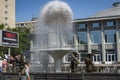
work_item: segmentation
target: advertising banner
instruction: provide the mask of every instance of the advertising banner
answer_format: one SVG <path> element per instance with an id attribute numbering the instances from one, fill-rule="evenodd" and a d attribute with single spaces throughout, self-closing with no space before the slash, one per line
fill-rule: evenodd
<path id="1" fill-rule="evenodd" d="M 1 36 L 0 40 L 1 38 L 0 42 L 1 40 L 0 44 L 1 46 L 14 47 L 18 48 L 19 46 L 18 33 L 14 32 L 7 31 L 3 30 L 0 31 L 1 35 L 0 38 Z"/>

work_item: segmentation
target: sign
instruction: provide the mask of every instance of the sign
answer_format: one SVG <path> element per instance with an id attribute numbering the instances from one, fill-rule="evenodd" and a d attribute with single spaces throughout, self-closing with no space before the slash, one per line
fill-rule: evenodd
<path id="1" fill-rule="evenodd" d="M 18 34 L 19 33 L 7 31 L 3 30 L 0 30 L 0 46 L 14 47 L 19 47 Z"/>

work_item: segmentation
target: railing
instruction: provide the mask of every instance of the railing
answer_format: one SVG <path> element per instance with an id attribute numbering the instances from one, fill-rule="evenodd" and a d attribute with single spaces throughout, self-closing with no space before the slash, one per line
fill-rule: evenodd
<path id="1" fill-rule="evenodd" d="M 108 43 L 110 44 L 105 44 L 105 49 L 116 49 L 116 44 L 110 43 L 112 44 Z"/>
<path id="2" fill-rule="evenodd" d="M 101 45 L 102 44 L 92 44 L 91 47 L 91 49 L 96 50 L 100 50 L 102 48 Z"/>
<path id="3" fill-rule="evenodd" d="M 78 50 L 87 50 L 88 46 L 87 48 L 87 44 L 80 44 L 76 47 L 78 47 Z"/>
<path id="4" fill-rule="evenodd" d="M 91 49 L 96 50 L 101 50 L 102 48 L 102 44 L 91 44 Z M 117 45 L 113 43 L 109 44 L 105 44 L 105 49 L 116 49 Z M 78 46 L 78 50 L 87 50 L 88 49 L 88 45 L 86 44 L 78 44 L 77 48 Z"/>

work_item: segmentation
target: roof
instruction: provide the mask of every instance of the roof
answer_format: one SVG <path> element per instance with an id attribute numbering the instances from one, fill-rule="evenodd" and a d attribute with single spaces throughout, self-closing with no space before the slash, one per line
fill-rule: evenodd
<path id="1" fill-rule="evenodd" d="M 101 17 L 112 16 L 116 16 L 120 15 L 120 2 L 115 2 L 114 4 L 113 2 L 113 7 L 102 11 L 97 13 L 92 16 L 89 16 L 93 18 L 94 17 Z"/>
<path id="2" fill-rule="evenodd" d="M 76 19 L 72 22 L 76 23 L 79 22 L 84 22 L 89 21 L 91 21 L 89 22 L 94 21 L 107 20 L 113 19 L 111 20 L 116 19 L 120 19 L 120 15 L 116 16 L 111 16 L 99 17 L 92 17 L 80 19 Z"/>

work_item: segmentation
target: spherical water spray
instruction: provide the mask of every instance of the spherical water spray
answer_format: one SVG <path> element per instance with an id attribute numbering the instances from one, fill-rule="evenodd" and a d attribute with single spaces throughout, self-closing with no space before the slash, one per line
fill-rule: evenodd
<path id="1" fill-rule="evenodd" d="M 67 25 L 72 23 L 73 17 L 73 16 L 72 12 L 70 8 L 66 3 L 59 1 L 52 1 L 50 2 L 46 5 L 42 11 L 41 16 L 43 17 L 41 17 L 43 21 L 43 23 L 47 26 L 48 24 L 48 26 L 52 24 L 56 24 L 56 22 L 60 23 L 61 24 L 65 24 L 63 25 L 67 24 Z"/>
<path id="2" fill-rule="evenodd" d="M 61 1 L 55 0 L 56 1 L 52 1 L 45 5 L 46 6 L 42 9 L 38 22 L 39 26 L 36 29 L 36 45 L 35 50 L 42 52 L 45 52 L 49 54 L 54 58 L 54 62 L 55 72 L 61 72 L 61 68 L 62 60 L 63 56 L 72 50 L 73 50 L 73 31 L 72 24 L 73 16 L 72 11 L 69 6 L 65 3 Z"/>
<path id="3" fill-rule="evenodd" d="M 72 12 L 70 8 L 66 3 L 59 1 L 52 1 L 50 2 L 46 5 L 45 6 L 41 12 L 39 20 L 39 25 L 36 32 L 43 34 L 48 36 L 48 39 L 47 40 L 43 40 L 47 42 L 44 44 L 48 43 L 47 46 L 47 47 L 51 48 L 55 47 L 53 48 L 64 48 L 65 46 L 72 45 L 72 39 L 70 43 L 70 38 L 71 38 L 73 37 L 69 37 L 73 35 L 72 32 L 73 34 L 72 24 L 73 16 Z M 43 44 L 42 42 L 41 44 Z"/>

